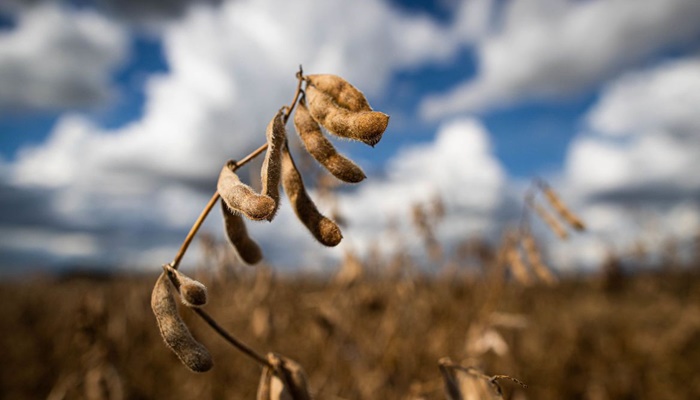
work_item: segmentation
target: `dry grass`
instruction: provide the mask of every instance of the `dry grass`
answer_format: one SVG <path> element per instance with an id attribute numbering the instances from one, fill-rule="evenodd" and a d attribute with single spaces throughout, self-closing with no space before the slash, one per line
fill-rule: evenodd
<path id="1" fill-rule="evenodd" d="M 419 394 L 430 400 L 445 398 L 437 361 L 448 354 L 456 363 L 475 351 L 475 338 L 486 337 L 485 332 L 497 332 L 508 348 L 501 357 L 490 351 L 480 357 L 480 369 L 488 375 L 505 374 L 519 378 L 530 386 L 526 389 L 501 381 L 507 398 L 530 399 L 691 399 L 700 397 L 696 368 L 700 360 L 700 284 L 699 275 L 644 275 L 629 279 L 613 293 L 595 280 L 565 281 L 556 287 L 506 285 L 496 303 L 486 304 L 488 285 L 465 278 L 445 280 L 418 277 L 413 280 L 371 279 L 345 287 L 307 278 L 270 279 L 266 274 L 253 275 L 253 271 L 224 283 L 208 282 L 211 300 L 207 308 L 225 328 L 261 352 L 274 351 L 298 361 L 307 372 L 312 395 L 319 399 L 400 399 Z M 191 374 L 163 344 L 148 303 L 155 276 L 98 280 L 84 278 L 4 284 L 0 291 L 1 345 L 4 361 L 0 370 L 0 399 L 45 398 L 57 384 L 74 374 L 80 382 L 97 364 L 109 363 L 119 373 L 127 399 L 254 398 L 262 369 L 228 345 L 185 308 L 180 311 L 194 335 L 210 349 L 216 366 L 206 374 Z"/>

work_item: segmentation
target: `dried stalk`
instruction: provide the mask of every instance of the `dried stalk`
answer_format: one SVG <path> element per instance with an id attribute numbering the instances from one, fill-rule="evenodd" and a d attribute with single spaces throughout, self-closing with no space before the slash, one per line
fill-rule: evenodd
<path id="1" fill-rule="evenodd" d="M 272 366 L 265 357 L 261 355 L 248 346 L 231 335 L 222 327 L 208 314 L 202 308 L 193 308 L 192 310 L 199 316 L 223 338 L 232 345 L 245 354 L 250 357 L 264 367 L 272 367 Z"/>

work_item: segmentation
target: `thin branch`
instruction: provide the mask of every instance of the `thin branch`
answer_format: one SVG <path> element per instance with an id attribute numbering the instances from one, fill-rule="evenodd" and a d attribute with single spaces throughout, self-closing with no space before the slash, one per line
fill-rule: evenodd
<path id="1" fill-rule="evenodd" d="M 234 160 L 234 165 L 232 169 L 233 173 L 234 172 L 255 158 L 264 152 L 267 148 L 267 143 L 265 143 L 242 159 L 243 160 L 237 161 Z"/>
<path id="2" fill-rule="evenodd" d="M 245 344 L 241 342 L 231 335 L 223 328 L 208 314 L 202 308 L 192 308 L 192 310 L 202 318 L 206 322 L 222 337 L 228 342 L 239 350 L 253 359 L 261 365 L 273 368 L 266 358 L 256 352 Z"/>
<path id="3" fill-rule="evenodd" d="M 173 260 L 170 265 L 173 269 L 177 269 L 184 255 L 199 229 L 207 216 L 220 197 L 218 192 L 215 192 L 191 228 L 188 234 L 182 244 L 178 252 Z"/>
<path id="4" fill-rule="evenodd" d="M 517 379 L 507 375 L 495 375 L 490 378 L 490 381 L 495 382 L 501 379 L 506 379 L 514 382 L 518 384 L 522 387 L 524 388 L 528 388 L 528 385 Z"/>
<path id="5" fill-rule="evenodd" d="M 301 89 L 302 83 L 304 79 L 302 66 L 300 64 L 299 69 L 296 75 L 298 82 L 296 90 L 292 101 L 287 108 L 284 119 L 285 125 L 293 110 L 296 105 L 300 95 L 302 91 Z"/>

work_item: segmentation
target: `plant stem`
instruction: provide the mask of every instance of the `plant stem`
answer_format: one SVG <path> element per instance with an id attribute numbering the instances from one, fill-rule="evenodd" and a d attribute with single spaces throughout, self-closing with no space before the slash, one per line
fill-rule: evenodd
<path id="1" fill-rule="evenodd" d="M 191 308 L 197 314 L 205 321 L 221 336 L 228 342 L 242 352 L 253 359 L 261 365 L 272 368 L 272 366 L 267 359 L 231 335 L 223 328 L 208 314 L 202 308 Z"/>
<path id="2" fill-rule="evenodd" d="M 173 260 L 170 265 L 174 269 L 178 269 L 179 264 L 193 239 L 207 216 L 220 197 L 218 192 L 215 192 L 191 228 L 188 234 L 182 244 L 178 252 Z"/>
<path id="3" fill-rule="evenodd" d="M 170 264 L 173 269 L 177 269 L 189 246 L 206 218 L 220 197 L 218 192 L 215 192 L 210 199 L 191 228 L 174 259 Z M 298 83 L 292 102 L 286 107 L 284 118 L 285 125 L 288 120 L 294 108 L 301 93 L 301 87 L 303 80 L 303 71 L 301 65 L 297 74 Z M 245 157 L 240 161 L 235 162 L 234 172 L 264 152 L 267 148 L 267 143 L 265 143 Z"/>

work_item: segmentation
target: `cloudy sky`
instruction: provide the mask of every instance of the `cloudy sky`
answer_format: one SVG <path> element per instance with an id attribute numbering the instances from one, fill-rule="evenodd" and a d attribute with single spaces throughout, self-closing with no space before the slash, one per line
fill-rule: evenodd
<path id="1" fill-rule="evenodd" d="M 700 29 L 700 3 L 696 0 L 536 0 L 410 1 L 388 0 L 327 1 L 239 0 L 223 1 L 11 0 L 0 2 L 0 273 L 89 265 L 125 269 L 155 268 L 172 259 L 182 239 L 215 188 L 217 172 L 228 158 L 240 158 L 263 142 L 265 126 L 279 108 L 290 101 L 299 64 L 308 73 L 340 74 L 365 92 L 374 108 L 392 115 L 383 140 L 374 149 L 359 143 L 336 142 L 339 148 L 364 168 L 369 177 L 359 185 L 340 189 L 340 210 L 347 220 L 342 248 L 329 250 L 315 243 L 284 203 L 276 221 L 249 226 L 272 265 L 320 268 L 349 246 L 362 252 L 381 238 L 389 220 L 405 224 L 406 239 L 418 243 L 408 224 L 410 206 L 438 195 L 444 199 L 448 216 L 438 229 L 438 238 L 448 246 L 475 235 L 495 238 L 505 225 L 518 219 L 525 189 L 534 177 L 546 178 L 589 225 L 589 232 L 562 243 L 541 227 L 534 226 L 556 269 L 595 268 L 608 252 L 628 253 L 637 242 L 659 250 L 667 240 L 689 244 L 700 230 Z M 221 235 L 221 217 L 214 212 L 203 229 Z M 197 263 L 195 252 L 184 261 Z"/>

